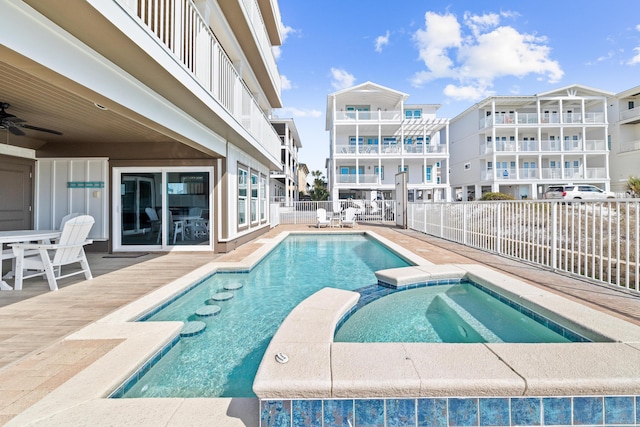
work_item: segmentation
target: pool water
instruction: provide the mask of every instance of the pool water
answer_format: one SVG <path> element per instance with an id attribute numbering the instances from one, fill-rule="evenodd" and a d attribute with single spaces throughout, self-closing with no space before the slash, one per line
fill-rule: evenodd
<path id="1" fill-rule="evenodd" d="M 268 344 L 282 322 L 292 309 L 306 298 L 324 287 L 330 287 L 351 290 L 377 283 L 374 272 L 383 269 L 408 266 L 408 262 L 372 239 L 361 234 L 320 235 L 291 235 L 282 242 L 249 273 L 217 273 L 145 321 L 201 321 L 207 326 L 202 333 L 189 337 L 184 337 L 127 392 L 123 397 L 255 397 L 252 387 L 254 377 Z M 194 314 L 205 306 L 210 309 L 213 305 L 221 308 L 218 314 L 204 317 Z M 233 297 L 223 301 L 212 301 L 212 296 L 228 293 Z"/>
<path id="2" fill-rule="evenodd" d="M 563 343 L 572 341 L 560 333 L 548 328 L 539 322 L 497 299 L 470 283 L 462 282 L 458 284 L 430 286 L 401 291 L 385 296 L 370 303 L 357 310 L 336 332 L 335 341 L 340 342 L 411 342 L 482 343 Z"/>

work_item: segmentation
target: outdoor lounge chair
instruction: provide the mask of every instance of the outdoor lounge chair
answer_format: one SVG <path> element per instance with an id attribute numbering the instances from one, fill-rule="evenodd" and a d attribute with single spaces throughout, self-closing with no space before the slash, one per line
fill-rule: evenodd
<path id="1" fill-rule="evenodd" d="M 327 218 L 327 214 L 325 209 L 324 208 L 320 208 L 316 210 L 317 222 L 317 228 L 323 227 L 327 227 L 331 224 L 331 220 Z"/>
<path id="2" fill-rule="evenodd" d="M 352 207 L 350 207 L 345 210 L 345 214 L 343 219 L 342 219 L 341 223 L 343 227 L 354 227 L 354 226 L 356 222 L 355 215 L 356 217 L 356 208 Z"/>
<path id="3" fill-rule="evenodd" d="M 83 273 L 86 279 L 91 280 L 92 276 L 84 250 L 84 246 L 93 242 L 87 238 L 95 221 L 93 217 L 88 215 L 80 215 L 65 222 L 58 242 L 53 244 L 21 243 L 11 244 L 16 257 L 15 270 L 15 279 L 14 290 L 21 290 L 23 280 L 34 277 L 46 276 L 51 291 L 58 290 L 57 279 Z M 62 275 L 61 267 L 79 262 L 81 269 Z M 26 270 L 30 271 L 25 275 Z"/>

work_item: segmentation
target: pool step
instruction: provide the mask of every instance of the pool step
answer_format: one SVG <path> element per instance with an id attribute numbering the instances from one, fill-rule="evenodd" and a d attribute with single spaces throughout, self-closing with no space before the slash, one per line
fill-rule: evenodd
<path id="1" fill-rule="evenodd" d="M 438 295 L 443 302 L 470 326 L 475 330 L 475 332 L 488 342 L 502 342 L 502 340 L 465 309 L 445 294 Z"/>
<path id="2" fill-rule="evenodd" d="M 241 289 L 243 286 L 243 284 L 239 282 L 235 282 L 233 283 L 229 283 L 224 285 L 223 288 L 228 291 Z"/>
<path id="3" fill-rule="evenodd" d="M 188 321 L 183 327 L 180 333 L 180 337 L 191 337 L 199 334 L 203 332 L 206 328 L 206 323 L 201 321 Z"/>
<path id="4" fill-rule="evenodd" d="M 234 294 L 231 292 L 218 292 L 220 293 L 213 294 L 210 299 L 212 301 L 226 301 L 234 297 Z"/>
<path id="5" fill-rule="evenodd" d="M 200 317 L 207 317 L 214 316 L 220 313 L 221 309 L 221 307 L 217 305 L 204 305 L 196 310 L 195 314 Z"/>

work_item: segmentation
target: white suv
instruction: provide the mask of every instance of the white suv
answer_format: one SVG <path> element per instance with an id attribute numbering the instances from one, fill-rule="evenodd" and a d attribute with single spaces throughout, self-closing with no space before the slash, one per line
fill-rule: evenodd
<path id="1" fill-rule="evenodd" d="M 591 185 L 559 185 L 557 186 L 551 186 L 545 191 L 544 196 L 545 199 L 562 199 L 567 200 L 586 199 L 584 200 L 593 199 L 611 199 L 615 198 L 615 194 L 611 192 L 602 190 L 598 187 Z"/>

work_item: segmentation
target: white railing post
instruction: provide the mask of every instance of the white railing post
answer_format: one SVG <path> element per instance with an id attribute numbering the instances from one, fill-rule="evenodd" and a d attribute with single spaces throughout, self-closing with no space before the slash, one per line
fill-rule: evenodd
<path id="1" fill-rule="evenodd" d="M 497 202 L 493 202 L 496 203 L 495 228 L 496 226 L 495 235 L 495 239 L 496 239 L 494 247 L 495 247 L 496 253 L 501 254 L 502 252 L 502 244 L 501 240 L 502 234 L 502 207 L 503 203 Z"/>
<path id="2" fill-rule="evenodd" d="M 551 203 L 551 245 L 550 249 L 551 253 L 551 261 L 550 266 L 553 270 L 557 269 L 557 256 L 558 238 L 557 233 L 558 235 L 557 215 L 558 203 Z"/>

